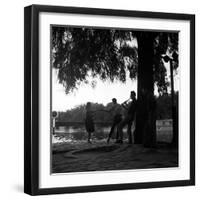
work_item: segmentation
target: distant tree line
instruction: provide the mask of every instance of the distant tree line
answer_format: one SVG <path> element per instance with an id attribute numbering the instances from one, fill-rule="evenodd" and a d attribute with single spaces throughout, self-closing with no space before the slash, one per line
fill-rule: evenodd
<path id="1" fill-rule="evenodd" d="M 156 98 L 156 119 L 160 120 L 165 119 L 171 119 L 172 117 L 171 97 L 172 96 L 168 94 L 164 94 L 157 97 Z M 83 104 L 84 105 L 80 105 L 72 109 L 68 110 L 64 112 L 59 112 L 58 119 L 57 118 L 58 121 L 73 122 L 84 122 L 85 116 L 85 105 Z M 95 112 L 94 114 L 94 118 L 95 122 L 108 122 L 112 121 L 112 117 L 111 113 L 105 112 L 102 110 L 109 110 L 111 105 L 109 102 L 105 107 L 103 104 L 93 103 L 92 106 L 93 110 L 98 112 Z M 178 99 L 178 93 L 175 93 L 175 99 L 177 105 Z"/>
<path id="2" fill-rule="evenodd" d="M 82 104 L 72 109 L 68 110 L 65 112 L 59 112 L 58 121 L 73 122 L 83 122 L 85 118 L 85 104 Z M 97 122 L 107 122 L 112 120 L 110 113 L 102 111 L 105 110 L 109 110 L 110 106 L 110 104 L 105 105 L 107 106 L 102 105 L 104 104 L 92 103 L 92 109 L 97 112 L 94 113 L 94 120 Z"/>

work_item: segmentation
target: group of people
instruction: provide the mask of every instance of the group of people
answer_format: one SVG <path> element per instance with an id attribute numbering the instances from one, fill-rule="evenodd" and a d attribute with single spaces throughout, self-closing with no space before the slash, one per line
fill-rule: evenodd
<path id="1" fill-rule="evenodd" d="M 131 129 L 135 116 L 137 104 L 136 95 L 135 91 L 131 91 L 130 96 L 130 98 L 126 101 L 124 103 L 120 104 L 117 103 L 117 99 L 115 98 L 112 99 L 112 107 L 108 110 L 103 110 L 103 111 L 112 113 L 112 125 L 108 136 L 107 143 L 109 143 L 112 136 L 115 130 L 117 127 L 116 142 L 122 144 L 123 142 L 123 128 L 127 125 L 128 142 L 131 144 L 132 142 L 132 136 Z M 86 130 L 88 134 L 88 143 L 91 143 L 91 135 L 95 130 L 93 116 L 95 111 L 92 110 L 90 101 L 86 105 L 86 111 L 85 124 Z M 122 111 L 125 110 L 125 112 Z"/>

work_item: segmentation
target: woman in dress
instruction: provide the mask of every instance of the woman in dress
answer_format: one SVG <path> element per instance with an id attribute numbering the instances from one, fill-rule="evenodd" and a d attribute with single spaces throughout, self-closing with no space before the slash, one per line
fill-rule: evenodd
<path id="1" fill-rule="evenodd" d="M 86 112 L 85 123 L 85 127 L 88 134 L 88 143 L 91 143 L 91 135 L 95 130 L 94 126 L 94 122 L 93 117 L 94 111 L 91 110 L 91 103 L 89 102 L 87 102 L 86 107 Z"/>

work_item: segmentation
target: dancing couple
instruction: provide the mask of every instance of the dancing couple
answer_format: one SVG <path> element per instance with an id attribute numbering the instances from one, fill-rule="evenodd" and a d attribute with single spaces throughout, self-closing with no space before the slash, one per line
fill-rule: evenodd
<path id="1" fill-rule="evenodd" d="M 129 142 L 131 145 L 132 141 L 132 136 L 131 129 L 135 116 L 137 104 L 136 97 L 136 93 L 133 91 L 131 91 L 129 99 L 123 103 L 121 105 L 117 103 L 117 99 L 115 98 L 112 99 L 112 107 L 108 110 L 102 110 L 107 112 L 111 112 L 112 116 L 112 125 L 108 136 L 107 143 L 109 143 L 112 136 L 114 132 L 115 128 L 117 128 L 116 140 L 116 144 L 117 143 L 123 144 L 123 129 L 126 125 L 128 126 L 127 130 Z M 95 131 L 93 118 L 94 112 L 97 112 L 91 110 L 91 104 L 89 101 L 86 105 L 86 113 L 85 124 L 86 130 L 88 134 L 88 143 L 91 143 L 91 134 Z M 123 114 L 123 109 L 125 110 L 124 115 Z"/>

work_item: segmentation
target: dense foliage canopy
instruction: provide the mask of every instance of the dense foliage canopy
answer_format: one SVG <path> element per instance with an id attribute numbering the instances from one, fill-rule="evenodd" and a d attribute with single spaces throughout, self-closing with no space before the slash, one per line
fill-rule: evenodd
<path id="1" fill-rule="evenodd" d="M 66 94 L 78 88 L 80 84 L 84 83 L 86 84 L 90 83 L 87 78 L 91 77 L 95 78 L 97 77 L 104 81 L 105 80 L 126 82 L 127 76 L 133 79 L 137 78 L 138 59 L 143 59 L 138 57 L 137 49 L 140 48 L 137 44 L 137 33 L 140 31 L 109 29 L 98 29 L 87 27 L 88 28 L 82 27 L 81 28 L 75 27 L 68 27 L 52 26 L 52 66 L 58 70 L 58 79 L 60 83 L 62 83 L 65 88 Z M 157 86 L 160 93 L 166 93 L 168 85 L 166 78 L 166 70 L 160 55 L 165 54 L 170 54 L 174 51 L 178 51 L 178 33 L 156 32 L 155 34 L 154 49 L 154 81 Z M 177 68 L 178 62 L 174 63 L 174 68 Z M 95 86 L 95 82 L 91 82 L 92 86 Z"/>

